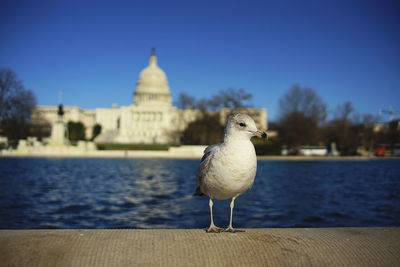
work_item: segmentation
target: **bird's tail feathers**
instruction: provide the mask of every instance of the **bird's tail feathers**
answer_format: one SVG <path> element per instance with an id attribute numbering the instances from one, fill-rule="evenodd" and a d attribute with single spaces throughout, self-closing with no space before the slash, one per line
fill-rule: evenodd
<path id="1" fill-rule="evenodd" d="M 199 186 L 198 188 L 197 186 L 196 191 L 193 195 L 194 196 L 204 196 L 206 195 L 202 192 L 201 191 Z"/>

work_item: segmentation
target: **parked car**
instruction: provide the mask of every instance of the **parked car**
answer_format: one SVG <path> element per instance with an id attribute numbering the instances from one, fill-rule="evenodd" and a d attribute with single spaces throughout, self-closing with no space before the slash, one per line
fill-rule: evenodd
<path id="1" fill-rule="evenodd" d="M 376 148 L 375 153 L 376 156 L 384 156 L 385 154 L 385 146 L 386 145 L 382 144 L 380 146 L 379 144 Z"/>

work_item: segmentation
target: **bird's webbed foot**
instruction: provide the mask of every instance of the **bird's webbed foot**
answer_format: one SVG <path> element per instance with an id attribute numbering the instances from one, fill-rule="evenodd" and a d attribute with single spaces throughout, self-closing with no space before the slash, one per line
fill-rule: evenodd
<path id="1" fill-rule="evenodd" d="M 216 226 L 213 224 L 211 225 L 210 226 L 207 230 L 206 228 L 206 232 L 208 233 L 219 233 L 224 231 L 224 229 Z"/>
<path id="2" fill-rule="evenodd" d="M 245 232 L 245 230 L 234 229 L 234 228 L 230 226 L 223 231 L 225 232 L 235 233 L 240 232 Z"/>

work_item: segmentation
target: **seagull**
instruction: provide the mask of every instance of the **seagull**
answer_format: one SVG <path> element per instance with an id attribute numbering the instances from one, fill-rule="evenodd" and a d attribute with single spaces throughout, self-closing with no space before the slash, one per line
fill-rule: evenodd
<path id="1" fill-rule="evenodd" d="M 254 146 L 250 140 L 254 136 L 261 138 L 267 138 L 267 133 L 258 130 L 254 121 L 248 114 L 237 113 L 230 116 L 227 121 L 224 132 L 224 137 L 222 142 L 207 147 L 201 160 L 196 176 L 196 189 L 195 196 L 200 196 L 207 195 L 209 198 L 209 203 L 211 223 L 209 227 L 206 231 L 209 233 L 230 232 L 241 232 L 244 230 L 237 230 L 232 227 L 232 220 L 234 204 L 235 199 L 244 192 L 252 187 L 256 173 L 257 167 L 257 160 Z M 231 199 L 230 206 L 230 220 L 228 228 L 224 229 L 216 226 L 213 221 L 213 214 L 212 210 L 213 204 L 213 199 L 222 200 L 227 199 Z"/>

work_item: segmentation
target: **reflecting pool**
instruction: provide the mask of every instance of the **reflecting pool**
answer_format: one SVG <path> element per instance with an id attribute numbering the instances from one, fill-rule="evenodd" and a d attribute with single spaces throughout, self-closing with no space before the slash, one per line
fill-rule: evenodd
<path id="1" fill-rule="evenodd" d="M 199 162 L 195 160 L 153 159 L 122 159 L 0 158 L 0 228 L 24 229 L 41 228 L 204 228 L 209 226 L 209 213 L 207 197 L 193 197 L 195 186 L 195 173 Z M 270 227 L 335 227 L 358 226 L 400 226 L 400 161 L 392 160 L 373 160 L 369 161 L 258 161 L 258 171 L 253 188 L 235 200 L 234 226 L 239 228 Z M 217 226 L 227 226 L 229 218 L 229 200 L 225 201 L 214 201 L 214 218 Z"/>

